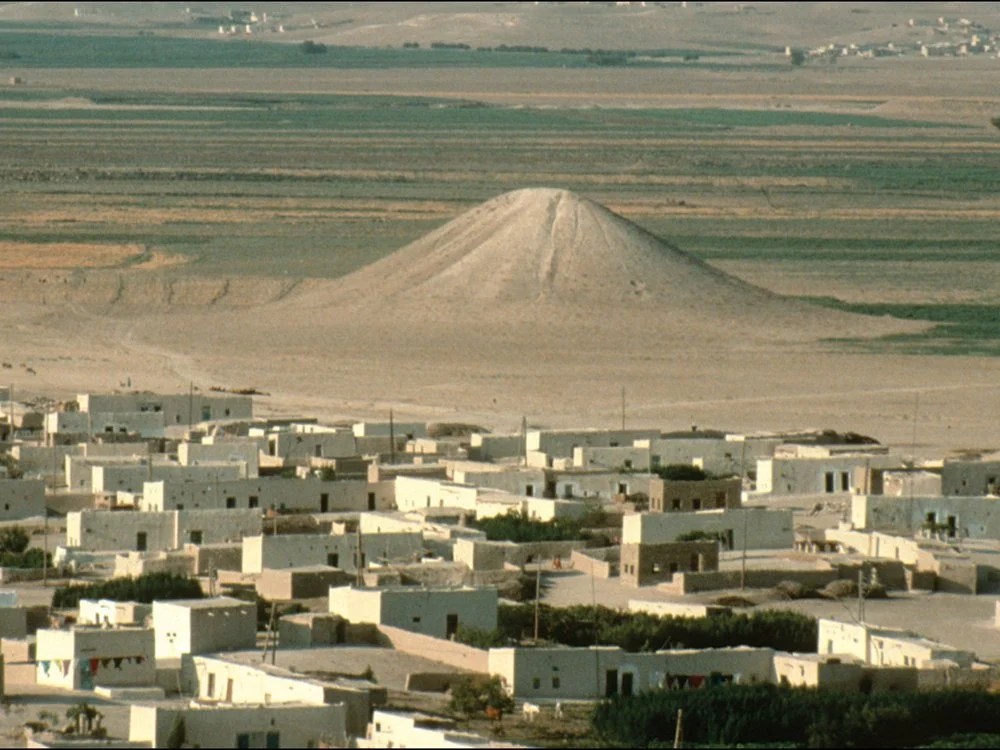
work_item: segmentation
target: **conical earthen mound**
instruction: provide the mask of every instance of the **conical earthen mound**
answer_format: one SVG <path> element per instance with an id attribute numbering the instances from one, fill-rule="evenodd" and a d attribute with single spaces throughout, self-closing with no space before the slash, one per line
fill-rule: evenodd
<path id="1" fill-rule="evenodd" d="M 824 337 L 877 335 L 906 329 L 905 323 L 842 313 L 789 299 L 736 279 L 681 251 L 597 203 L 564 190 L 537 188 L 506 193 L 465 213 L 404 248 L 292 303 L 328 309 L 340 325 L 362 326 L 367 330 L 402 328 L 472 330 L 478 335 L 488 330 L 514 335 L 527 323 L 533 333 L 572 328 L 574 333 L 600 337 L 606 332 L 617 342 L 624 332 L 680 339 L 694 335 L 719 339 L 813 340 Z"/>
<path id="2" fill-rule="evenodd" d="M 661 240 L 600 205 L 565 190 L 535 188 L 507 193 L 480 205 L 393 254 L 343 279 L 342 292 L 368 296 L 373 289 L 397 302 L 455 301 L 471 304 L 494 303 L 620 304 L 638 301 L 714 299 L 716 303 L 731 295 L 749 295 L 758 301 L 774 295 L 727 276 Z"/>

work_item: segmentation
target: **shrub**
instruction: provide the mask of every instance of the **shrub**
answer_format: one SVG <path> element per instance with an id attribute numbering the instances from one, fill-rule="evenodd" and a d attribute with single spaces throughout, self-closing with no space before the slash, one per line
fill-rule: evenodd
<path id="1" fill-rule="evenodd" d="M 310 40 L 302 41 L 301 47 L 302 51 L 307 54 L 321 54 L 327 51 L 326 45 L 314 42 Z"/>
<path id="2" fill-rule="evenodd" d="M 513 711 L 515 704 L 513 697 L 508 694 L 503 678 L 498 675 L 494 675 L 487 680 L 471 678 L 458 683 L 452 687 L 452 694 L 449 706 L 451 710 L 469 717 L 475 716 L 483 713 L 489 708 L 505 713 Z"/>
<path id="3" fill-rule="evenodd" d="M 120 578 L 89 584 L 72 585 L 55 589 L 52 605 L 55 608 L 73 608 L 78 607 L 80 599 L 107 599 L 148 603 L 159 600 L 199 599 L 205 597 L 200 584 L 196 579 L 181 575 L 169 573 L 152 573 L 133 578 Z"/>
<path id="4" fill-rule="evenodd" d="M 0 529 L 0 553 L 8 553 L 21 554 L 26 550 L 30 541 L 29 535 L 19 526 L 14 526 Z"/>
<path id="5" fill-rule="evenodd" d="M 460 643 L 481 649 L 485 649 L 502 647 L 510 645 L 510 640 L 503 635 L 498 629 L 489 630 L 459 625 L 455 635 L 455 640 Z"/>
<path id="6" fill-rule="evenodd" d="M 775 610 L 748 613 L 733 613 L 700 618 L 660 617 L 643 613 L 624 612 L 606 607 L 580 605 L 558 608 L 542 604 L 539 610 L 539 636 L 544 639 L 571 646 L 616 645 L 627 651 L 651 651 L 674 648 L 711 648 L 740 646 L 769 647 L 784 651 L 816 652 L 819 625 L 814 618 L 798 613 Z M 503 606 L 498 611 L 498 629 L 503 637 L 514 641 L 533 636 L 534 604 Z"/>
<path id="7" fill-rule="evenodd" d="M 652 471 L 662 479 L 670 481 L 700 481 L 710 477 L 704 470 L 697 466 L 686 464 L 670 464 L 665 466 L 655 468 Z"/>
<path id="8" fill-rule="evenodd" d="M 959 747 L 977 733 L 996 733 L 999 728 L 1000 695 L 969 691 L 891 692 L 866 694 L 796 688 L 781 688 L 771 685 L 741 685 L 682 691 L 649 692 L 630 698 L 619 697 L 600 704 L 592 715 L 592 727 L 604 741 L 639 746 L 672 741 L 677 710 L 683 709 L 685 742 L 732 746 L 754 743 L 788 743 L 798 746 L 913 747 L 951 737 Z"/>

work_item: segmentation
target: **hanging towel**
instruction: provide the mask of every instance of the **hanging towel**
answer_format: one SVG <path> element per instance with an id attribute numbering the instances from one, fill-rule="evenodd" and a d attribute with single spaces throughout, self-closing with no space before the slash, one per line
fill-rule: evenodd
<path id="1" fill-rule="evenodd" d="M 44 675 L 48 676 L 50 665 L 51 664 L 49 660 L 41 660 L 39 663 L 41 664 Z"/>
<path id="2" fill-rule="evenodd" d="M 113 662 L 116 670 L 121 670 L 121 666 L 123 659 L 123 657 L 113 657 Z"/>
<path id="3" fill-rule="evenodd" d="M 108 667 L 111 663 L 111 658 L 107 657 L 100 659 L 100 663 L 103 668 L 108 668 Z"/>
<path id="4" fill-rule="evenodd" d="M 89 660 L 90 673 L 95 674 L 95 676 L 98 671 L 100 663 L 100 659 L 94 658 Z"/>
<path id="5" fill-rule="evenodd" d="M 72 665 L 72 660 L 60 660 L 61 664 L 60 665 L 64 677 L 68 676 L 70 669 Z"/>
<path id="6" fill-rule="evenodd" d="M 704 676 L 700 675 L 693 675 L 689 677 L 689 686 L 694 689 L 700 688 L 704 685 L 705 680 Z"/>
<path id="7" fill-rule="evenodd" d="M 135 657 L 135 662 L 140 665 L 145 661 L 145 657 L 140 655 Z"/>

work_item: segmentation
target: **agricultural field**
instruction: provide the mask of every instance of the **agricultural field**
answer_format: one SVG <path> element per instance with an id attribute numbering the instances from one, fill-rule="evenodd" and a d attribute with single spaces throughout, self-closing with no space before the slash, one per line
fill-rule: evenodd
<path id="1" fill-rule="evenodd" d="M 999 98 L 981 84 L 995 73 L 995 59 L 852 59 L 793 66 L 780 50 L 779 38 L 820 40 L 814 24 L 800 23 L 768 5 L 754 21 L 709 6 L 702 26 L 686 26 L 674 15 L 657 28 L 635 15 L 620 22 L 635 32 L 633 48 L 621 56 L 600 57 L 593 50 L 611 46 L 606 31 L 587 38 L 582 29 L 611 28 L 607 7 L 574 11 L 561 26 L 521 6 L 452 18 L 436 8 L 425 18 L 387 25 L 383 44 L 370 42 L 377 24 L 357 8 L 309 23 L 291 18 L 288 36 L 221 37 L 205 22 L 0 17 L 0 60 L 13 83 L 0 88 L 0 250 L 0 295 L 27 305 L 65 300 L 100 321 L 106 301 L 144 298 L 156 305 L 263 306 L 301 287 L 331 281 L 382 258 L 490 198 L 525 187 L 556 187 L 584 195 L 724 272 L 769 290 L 842 310 L 932 322 L 927 331 L 861 341 L 830 334 L 821 349 L 851 355 L 887 354 L 941 369 L 940 355 L 993 360 L 1000 351 L 1000 278 L 995 230 L 1000 208 L 994 182 L 1000 162 Z M 869 14 L 802 5 L 802 14 L 824 13 L 836 39 L 873 38 L 882 29 L 914 38 L 891 4 L 872 4 Z M 676 399 L 687 413 L 705 395 L 693 387 Z M 449 399 L 435 384 L 409 398 Z M 185 379 L 215 368 L 191 368 L 170 354 Z M 650 394 L 647 417 L 666 413 Z M 856 377 L 881 370 L 867 359 Z M 755 33 L 742 36 L 734 30 L 749 22 Z M 708 416 L 725 414 L 722 398 Z M 798 406 L 787 419 L 808 419 Z"/>

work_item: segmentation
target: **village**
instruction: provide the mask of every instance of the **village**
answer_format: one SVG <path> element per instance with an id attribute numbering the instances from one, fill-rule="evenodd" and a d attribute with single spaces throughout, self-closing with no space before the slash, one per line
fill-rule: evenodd
<path id="1" fill-rule="evenodd" d="M 66 747 L 106 738 L 119 747 L 283 747 L 528 746 L 545 742 L 533 729 L 544 725 L 552 735 L 598 701 L 656 690 L 693 690 L 732 684 L 806 686 L 851 693 L 992 687 L 1000 651 L 980 632 L 959 643 L 942 643 L 922 631 L 920 617 L 903 629 L 866 616 L 866 608 L 908 596 L 983 599 L 998 591 L 1000 455 L 925 460 L 866 436 L 833 430 L 740 434 L 701 428 L 523 429 L 503 435 L 465 424 L 386 421 L 325 425 L 310 417 L 254 417 L 253 395 L 192 388 L 187 394 L 91 393 L 38 410 L 26 395 L 3 390 L 0 601 L 5 727 L 31 747 Z M 811 600 L 837 604 L 834 616 L 814 617 L 795 606 Z M 637 644 L 614 633 L 658 633 Z M 728 622 L 729 641 L 706 634 Z"/>

